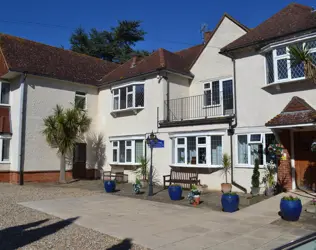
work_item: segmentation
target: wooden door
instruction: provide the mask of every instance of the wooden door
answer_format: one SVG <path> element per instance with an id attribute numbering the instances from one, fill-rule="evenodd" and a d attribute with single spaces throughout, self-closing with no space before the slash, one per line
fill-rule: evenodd
<path id="1" fill-rule="evenodd" d="M 296 178 L 296 183 L 298 187 L 302 189 L 315 190 L 316 186 L 316 152 L 311 152 L 311 145 L 314 140 L 316 140 L 316 131 L 310 131 L 306 132 L 295 132 L 294 135 L 295 164 Z"/>
<path id="2" fill-rule="evenodd" d="M 86 144 L 84 143 L 77 143 L 74 150 L 73 163 L 73 178 L 76 179 L 82 179 L 86 178 Z"/>

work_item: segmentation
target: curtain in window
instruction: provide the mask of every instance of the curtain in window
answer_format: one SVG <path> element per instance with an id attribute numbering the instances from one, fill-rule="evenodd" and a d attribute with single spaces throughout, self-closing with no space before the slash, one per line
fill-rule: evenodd
<path id="1" fill-rule="evenodd" d="M 144 150 L 143 144 L 143 140 L 135 140 L 135 162 L 138 163 L 139 163 L 141 158 L 144 156 L 143 153 L 143 148 Z"/>
<path id="2" fill-rule="evenodd" d="M 220 136 L 211 136 L 211 164 L 214 165 L 221 165 L 222 159 L 222 137 Z"/>
<path id="3" fill-rule="evenodd" d="M 247 139 L 247 135 L 239 135 L 238 138 L 238 163 L 241 164 L 248 164 L 248 150 Z"/>

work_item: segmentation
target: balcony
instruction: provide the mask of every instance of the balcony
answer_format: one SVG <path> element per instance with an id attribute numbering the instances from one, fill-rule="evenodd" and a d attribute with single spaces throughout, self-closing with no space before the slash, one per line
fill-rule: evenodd
<path id="1" fill-rule="evenodd" d="M 230 121 L 234 116 L 234 100 L 232 91 L 226 92 L 228 91 L 222 92 L 212 93 L 208 91 L 201 95 L 180 98 L 176 99 L 166 100 L 164 103 L 164 119 L 159 122 L 159 127 L 171 127 L 178 126 L 199 125 L 204 124 L 225 123 Z"/>

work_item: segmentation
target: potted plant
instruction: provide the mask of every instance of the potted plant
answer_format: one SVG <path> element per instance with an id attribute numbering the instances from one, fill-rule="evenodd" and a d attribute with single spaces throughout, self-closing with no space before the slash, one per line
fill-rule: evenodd
<path id="1" fill-rule="evenodd" d="M 173 184 L 168 187 L 168 193 L 171 200 L 180 200 L 182 197 L 182 188 L 181 186 L 176 184 Z"/>
<path id="2" fill-rule="evenodd" d="M 116 183 L 115 180 L 105 180 L 104 183 L 104 187 L 106 192 L 109 193 L 114 192 L 116 187 Z"/>
<path id="3" fill-rule="evenodd" d="M 276 165 L 271 159 L 270 163 L 267 164 L 264 170 L 264 174 L 263 181 L 262 181 L 265 185 L 266 186 L 265 193 L 266 196 L 271 196 L 274 194 L 275 182 Z"/>
<path id="4" fill-rule="evenodd" d="M 149 161 L 149 160 L 144 157 L 139 157 L 138 160 L 140 164 L 135 171 L 136 175 L 137 175 L 141 185 L 144 188 L 146 188 L 148 184 L 148 180 L 147 177 L 148 175 L 147 168 Z"/>
<path id="5" fill-rule="evenodd" d="M 281 200 L 280 205 L 281 215 L 284 220 L 291 221 L 296 221 L 299 219 L 302 209 L 302 205 L 301 201 L 298 197 L 294 197 L 290 195 L 291 196 L 284 196 Z"/>
<path id="6" fill-rule="evenodd" d="M 237 211 L 239 206 L 239 196 L 235 193 L 232 192 L 228 193 L 223 193 L 221 198 L 221 202 L 222 206 L 224 212 L 229 212 L 231 213 Z"/>
<path id="7" fill-rule="evenodd" d="M 136 177 L 136 181 L 133 185 L 133 190 L 135 194 L 139 194 L 140 192 L 140 190 L 142 187 L 140 180 L 137 178 Z"/>
<path id="8" fill-rule="evenodd" d="M 276 155 L 277 158 L 279 158 L 282 156 L 283 150 L 283 146 L 281 144 L 275 143 L 277 144 L 270 144 L 268 148 L 269 153 L 274 154 L 272 155 Z"/>
<path id="9" fill-rule="evenodd" d="M 228 183 L 228 175 L 230 172 L 231 163 L 231 159 L 229 155 L 226 153 L 224 153 L 222 159 L 222 163 L 221 174 L 225 176 L 225 180 L 226 182 L 221 184 L 221 189 L 223 193 L 226 193 L 231 192 L 232 188 L 232 187 L 231 183 Z"/>
<path id="10" fill-rule="evenodd" d="M 197 187 L 196 185 L 192 185 L 191 191 L 188 193 L 188 197 L 189 203 L 194 205 L 195 206 L 200 204 L 200 198 L 201 192 Z"/>
<path id="11" fill-rule="evenodd" d="M 260 191 L 260 186 L 259 188 L 260 183 L 259 180 L 260 176 L 259 167 L 259 160 L 257 157 L 255 160 L 255 165 L 253 170 L 252 181 L 251 194 L 254 196 L 258 195 Z"/>

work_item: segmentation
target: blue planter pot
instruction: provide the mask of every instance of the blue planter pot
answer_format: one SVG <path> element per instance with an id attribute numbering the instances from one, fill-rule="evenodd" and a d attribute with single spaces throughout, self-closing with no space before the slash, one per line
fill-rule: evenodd
<path id="1" fill-rule="evenodd" d="M 280 206 L 281 214 L 283 219 L 289 221 L 295 221 L 299 220 L 300 215 L 302 210 L 302 205 L 300 200 L 287 200 L 281 199 Z"/>
<path id="2" fill-rule="evenodd" d="M 182 197 L 182 187 L 180 186 L 169 186 L 168 190 L 169 196 L 171 200 L 180 200 Z"/>
<path id="3" fill-rule="evenodd" d="M 222 196 L 221 201 L 224 213 L 225 212 L 230 212 L 230 213 L 234 212 L 238 210 L 239 202 L 239 196 L 235 194 L 233 195 L 228 193 L 224 193 Z"/>
<path id="4" fill-rule="evenodd" d="M 109 180 L 107 181 L 105 181 L 104 184 L 105 191 L 108 193 L 110 193 L 115 191 L 116 185 L 115 181 Z"/>

